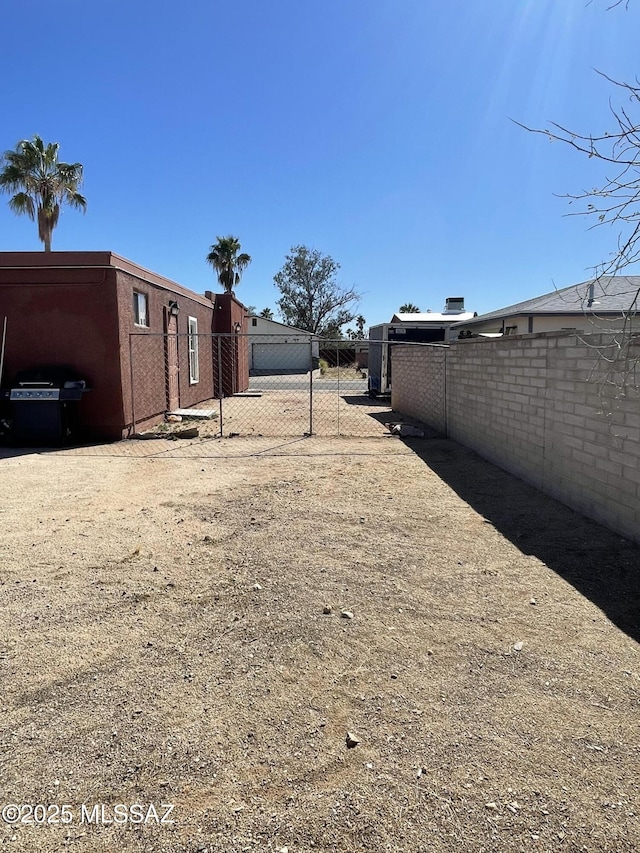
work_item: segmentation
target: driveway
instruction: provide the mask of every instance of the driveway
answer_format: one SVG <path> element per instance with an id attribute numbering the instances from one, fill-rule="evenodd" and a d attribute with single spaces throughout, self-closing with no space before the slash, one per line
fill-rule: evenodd
<path id="1" fill-rule="evenodd" d="M 11 851 L 106 850 L 172 853 L 215 851 L 431 851 L 636 851 L 639 808 L 637 722 L 640 694 L 637 635 L 638 549 L 444 439 L 404 443 L 388 434 L 377 438 L 236 438 L 181 442 L 161 439 L 20 455 L 5 452 L 0 468 L 3 487 L 0 568 L 2 706 L 0 766 L 5 820 L 0 837 Z"/>

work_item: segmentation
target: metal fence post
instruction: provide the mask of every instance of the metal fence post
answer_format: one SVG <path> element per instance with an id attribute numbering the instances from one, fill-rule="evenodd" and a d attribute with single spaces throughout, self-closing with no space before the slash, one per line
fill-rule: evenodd
<path id="1" fill-rule="evenodd" d="M 337 376 L 337 393 L 336 397 L 337 407 L 337 435 L 340 436 L 340 372 L 341 368 L 340 361 L 340 350 L 338 341 L 336 341 L 336 354 Z"/>
<path id="2" fill-rule="evenodd" d="M 310 356 L 309 387 L 309 436 L 313 435 L 313 374 L 314 370 L 313 355 L 313 339 L 309 338 Z"/>
<path id="3" fill-rule="evenodd" d="M 132 426 L 132 434 L 135 434 L 136 423 L 135 410 L 134 374 L 133 347 L 133 333 L 130 333 L 129 338 L 130 375 L 131 389 L 131 404 Z"/>
<path id="4" fill-rule="evenodd" d="M 218 334 L 217 339 L 218 367 L 218 385 L 219 407 L 220 433 L 221 438 L 223 435 L 223 423 L 222 380 L 222 345 L 221 336 Z"/>

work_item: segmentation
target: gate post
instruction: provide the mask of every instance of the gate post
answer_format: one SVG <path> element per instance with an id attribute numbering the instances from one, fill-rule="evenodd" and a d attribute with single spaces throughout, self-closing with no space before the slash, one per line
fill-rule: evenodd
<path id="1" fill-rule="evenodd" d="M 310 379 L 309 390 L 309 436 L 313 435 L 313 370 L 314 366 L 313 359 L 313 340 L 311 337 L 309 341 L 310 353 L 310 359 L 309 363 L 310 367 L 309 375 Z"/>
<path id="2" fill-rule="evenodd" d="M 336 353 L 337 375 L 337 393 L 336 397 L 337 409 L 337 435 L 340 436 L 340 372 L 341 368 L 340 361 L 340 352 L 339 343 L 340 342 L 336 341 Z"/>
<path id="3" fill-rule="evenodd" d="M 220 437 L 223 437 L 223 419 L 222 386 L 222 343 L 220 333 L 217 336 L 218 371 L 218 386 L 219 408 L 220 432 Z"/>

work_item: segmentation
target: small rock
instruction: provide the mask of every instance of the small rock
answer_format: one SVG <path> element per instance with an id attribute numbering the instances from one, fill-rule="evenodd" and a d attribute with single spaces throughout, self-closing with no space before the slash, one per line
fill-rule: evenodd
<path id="1" fill-rule="evenodd" d="M 347 732 L 346 737 L 346 745 L 348 749 L 355 748 L 361 741 L 351 732 Z"/>
<path id="2" fill-rule="evenodd" d="M 497 811 L 498 807 L 496 803 L 494 802 L 490 802 L 485 804 L 485 808 L 492 811 Z"/>
<path id="3" fill-rule="evenodd" d="M 324 615 L 328 615 L 332 614 L 333 610 L 332 606 L 327 604 L 323 608 L 323 613 Z"/>
<path id="4" fill-rule="evenodd" d="M 341 610 L 340 616 L 345 619 L 349 619 L 350 620 L 354 618 L 354 615 L 352 611 L 346 610 Z"/>
<path id="5" fill-rule="evenodd" d="M 537 601 L 536 598 L 531 598 L 530 600 L 530 604 L 533 605 L 537 605 Z"/>
<path id="6" fill-rule="evenodd" d="M 254 591 L 260 591 L 262 590 L 262 586 L 258 583 L 255 583 L 252 588 L 253 588 Z"/>
<path id="7" fill-rule="evenodd" d="M 178 423 L 182 422 L 182 416 L 178 415 L 171 414 L 166 417 L 166 422 L 171 423 Z"/>
<path id="8" fill-rule="evenodd" d="M 513 646 L 513 650 L 518 652 L 522 650 L 524 645 L 523 641 L 517 641 Z"/>

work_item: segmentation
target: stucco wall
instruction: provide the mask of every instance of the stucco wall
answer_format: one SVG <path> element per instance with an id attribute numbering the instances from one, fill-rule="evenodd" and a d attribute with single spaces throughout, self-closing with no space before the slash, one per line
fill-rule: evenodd
<path id="1" fill-rule="evenodd" d="M 234 329 L 246 332 L 244 306 L 231 294 L 216 295 L 216 306 L 207 298 L 110 252 L 4 253 L 0 253 L 0 324 L 7 318 L 7 335 L 2 385 L 8 388 L 15 372 L 35 366 L 67 364 L 86 380 L 91 389 L 77 406 L 81 428 L 88 437 L 118 439 L 132 432 L 134 416 L 138 427 L 163 419 L 168 403 L 168 375 L 166 331 L 170 303 L 177 303 L 179 405 L 186 407 L 212 398 L 216 394 L 217 365 L 213 350 L 217 343 L 211 336 L 212 331 L 228 333 L 223 356 L 223 394 L 244 390 L 248 384 L 248 348 L 245 336 L 234 336 Z M 198 319 L 199 381 L 190 382 L 188 351 L 188 317 Z M 147 326 L 134 325 L 133 291 L 147 295 Z"/>
<path id="2" fill-rule="evenodd" d="M 14 376 L 18 371 L 46 365 L 68 365 L 87 381 L 90 390 L 77 405 L 80 422 L 88 433 L 109 436 L 111 427 L 122 423 L 122 401 L 118 352 L 117 299 L 114 279 L 105 268 L 61 268 L 52 270 L 35 266 L 26 269 L 10 266 L 0 269 L 0 322 L 7 318 L 5 357 L 2 381 L 4 387 L 10 387 Z"/>
<path id="3" fill-rule="evenodd" d="M 587 334 L 599 334 L 622 328 L 623 322 L 619 316 L 612 317 L 582 312 L 572 314 L 561 315 L 557 314 L 549 315 L 536 314 L 531 316 L 525 314 L 473 323 L 463 327 L 474 334 L 485 333 L 500 333 L 503 327 L 516 327 L 516 331 L 510 334 L 517 335 L 528 334 L 531 322 L 531 333 L 558 332 L 565 330 L 573 330 Z M 640 316 L 634 314 L 625 321 L 628 327 L 640 330 Z"/>
<path id="4" fill-rule="evenodd" d="M 214 309 L 211 302 L 200 296 L 176 292 L 122 270 L 117 270 L 117 279 L 120 335 L 121 339 L 120 356 L 122 367 L 122 388 L 125 424 L 131 424 L 134 416 L 137 424 L 147 424 L 153 420 L 163 418 L 167 408 L 167 367 L 165 354 L 167 314 L 170 302 L 176 302 L 178 307 L 177 323 L 179 371 L 178 377 L 180 406 L 187 407 L 214 397 L 211 329 Z M 199 381 L 194 384 L 190 383 L 188 355 L 188 317 L 197 319 L 199 360 Z M 144 293 L 148 300 L 148 327 L 135 326 L 133 311 L 133 291 Z M 134 358 L 131 366 L 130 355 Z"/>
<path id="5" fill-rule="evenodd" d="M 419 419 L 579 511 L 640 543 L 640 394 L 630 389 L 623 398 L 615 399 L 611 392 L 617 385 L 602 385 L 609 364 L 601 355 L 607 337 L 546 334 L 485 341 L 475 340 L 457 343 L 445 350 L 407 345 L 395 348 L 392 354 L 393 374 L 392 403 L 393 409 Z M 437 388 L 445 388 L 444 406 L 438 397 Z M 632 357 L 640 358 L 640 344 L 631 350 Z M 447 412 L 443 427 L 442 408 Z"/>

